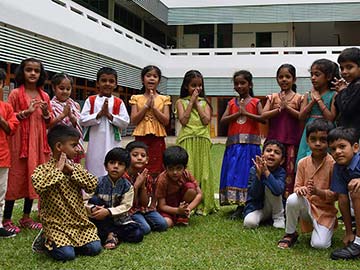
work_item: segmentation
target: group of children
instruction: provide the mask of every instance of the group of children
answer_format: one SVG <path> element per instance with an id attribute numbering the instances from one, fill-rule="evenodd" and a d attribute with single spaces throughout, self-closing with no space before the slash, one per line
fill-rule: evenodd
<path id="1" fill-rule="evenodd" d="M 72 79 L 65 73 L 54 74 L 51 81 L 55 96 L 51 101 L 42 88 L 46 78 L 44 67 L 38 59 L 29 58 L 21 62 L 16 74 L 17 88 L 11 91 L 8 103 L 0 102 L 0 140 L 5 147 L 9 136 L 9 146 L 0 149 L 0 207 L 5 203 L 4 215 L 0 229 L 0 237 L 13 237 L 21 230 L 11 219 L 15 200 L 25 197 L 23 214 L 19 227 L 42 230 L 34 241 L 33 250 L 41 250 L 42 246 L 56 260 L 71 260 L 76 254 L 96 255 L 104 248 L 113 249 L 122 241 L 139 243 L 150 230 L 163 231 L 175 225 L 187 225 L 191 213 L 206 215 L 218 211 L 214 197 L 210 150 L 211 146 L 209 127 L 212 108 L 206 97 L 203 77 L 199 71 L 191 70 L 185 74 L 175 109 L 181 128 L 175 146 L 166 148 L 165 138 L 170 116 L 170 97 L 162 95 L 157 90 L 161 77 L 161 70 L 155 66 L 147 66 L 141 71 L 142 94 L 132 96 L 129 102 L 131 106 L 130 118 L 123 100 L 112 94 L 117 86 L 117 72 L 111 68 L 101 68 L 97 74 L 98 94 L 87 98 L 82 109 L 71 97 Z M 346 230 L 344 240 L 345 248 L 332 252 L 332 259 L 351 259 L 360 257 L 360 182 L 357 175 L 359 164 L 358 152 L 359 132 L 360 50 L 356 48 L 344 49 L 338 59 L 342 77 L 340 78 L 337 64 L 327 59 L 316 60 L 310 67 L 312 90 L 303 96 L 296 92 L 296 69 L 288 63 L 279 67 L 276 77 L 281 92 L 269 95 L 263 108 L 260 99 L 254 98 L 252 74 L 244 69 L 233 75 L 234 89 L 240 95 L 230 100 L 220 122 L 228 125 L 228 134 L 220 178 L 220 205 L 234 204 L 238 206 L 231 218 L 244 217 L 244 227 L 254 228 L 271 217 L 275 228 L 285 228 L 285 234 L 278 244 L 280 248 L 290 248 L 298 239 L 296 228 L 299 217 L 304 231 L 312 231 L 311 245 L 316 248 L 330 247 L 333 232 L 337 224 L 335 202 L 338 198 Z M 125 149 L 120 147 L 121 132 L 130 122 L 136 126 L 134 132 L 135 141 L 128 144 Z M 30 218 L 32 202 L 39 197 L 39 223 Z M 259 124 L 267 122 L 270 127 L 261 153 L 262 143 Z M 354 210 L 357 229 L 355 236 L 352 230 L 350 209 Z M 86 170 L 79 164 L 85 153 L 84 141 L 88 141 L 85 159 Z M 6 75 L 0 72 L 0 87 Z M 333 129 L 335 118 L 341 127 Z"/>

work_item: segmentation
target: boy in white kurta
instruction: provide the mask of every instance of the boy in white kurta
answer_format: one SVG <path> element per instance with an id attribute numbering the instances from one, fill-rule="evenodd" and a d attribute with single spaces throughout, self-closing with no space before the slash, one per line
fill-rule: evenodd
<path id="1" fill-rule="evenodd" d="M 97 86 L 99 90 L 99 94 L 95 96 L 91 96 L 86 99 L 80 118 L 80 124 L 86 128 L 84 135 L 85 139 L 88 139 L 88 144 L 85 162 L 87 170 L 93 174 L 99 177 L 107 174 L 103 163 L 106 153 L 115 147 L 119 147 L 121 138 L 120 133 L 122 129 L 126 128 L 130 121 L 129 116 L 124 103 L 121 99 L 112 95 L 113 90 L 117 87 L 117 73 L 113 68 L 105 67 L 99 70 L 97 74 Z"/>

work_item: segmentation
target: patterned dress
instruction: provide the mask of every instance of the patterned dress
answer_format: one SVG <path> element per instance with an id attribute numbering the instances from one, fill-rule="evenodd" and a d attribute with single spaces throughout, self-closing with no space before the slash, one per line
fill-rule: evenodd
<path id="1" fill-rule="evenodd" d="M 319 103 L 315 103 L 312 108 L 309 116 L 306 121 L 305 128 L 302 135 L 300 143 L 296 161 L 296 164 L 298 164 L 299 160 L 311 154 L 311 150 L 306 142 L 306 126 L 310 123 L 316 119 L 320 118 L 324 118 L 323 114 L 318 104 Z M 331 91 L 329 90 L 321 96 L 321 98 L 326 107 L 330 110 L 334 95 L 335 95 L 335 91 Z M 309 92 L 307 100 L 309 104 L 311 101 L 311 96 Z"/>
<path id="2" fill-rule="evenodd" d="M 226 148 L 223 159 L 220 180 L 220 205 L 227 205 L 232 204 L 241 205 L 245 205 L 247 194 L 248 179 L 249 177 L 250 169 L 253 165 L 252 160 L 257 155 L 261 155 L 260 145 L 261 143 L 259 123 L 252 119 L 243 116 L 238 119 L 230 123 L 228 129 L 228 136 L 226 144 Z M 253 114 L 258 114 L 257 106 L 260 100 L 256 98 L 252 98 L 245 106 L 246 111 Z M 229 115 L 234 114 L 238 112 L 240 108 L 238 102 L 238 98 L 234 98 L 228 102 L 229 110 Z"/>
<path id="3" fill-rule="evenodd" d="M 217 207 L 215 203 L 214 194 L 214 181 L 213 172 L 211 166 L 211 161 L 210 152 L 212 144 L 210 138 L 210 134 L 209 125 L 203 125 L 198 112 L 194 107 L 190 114 L 189 122 L 181 128 L 177 139 L 176 144 L 182 147 L 187 151 L 189 158 L 187 169 L 192 173 L 197 180 L 203 193 L 203 199 L 201 204 L 197 208 L 197 212 L 205 215 L 217 211 Z M 180 101 L 185 111 L 190 101 L 190 96 L 179 100 Z M 205 109 L 207 102 L 202 98 L 200 98 L 200 106 Z"/>
<path id="4" fill-rule="evenodd" d="M 97 230 L 94 224 L 89 221 L 83 202 L 82 189 L 89 193 L 95 191 L 97 184 L 97 178 L 89 173 L 79 164 L 72 164 L 74 168 L 71 176 L 65 174 L 56 168 L 56 160 L 52 158 L 50 161 L 37 167 L 32 176 L 33 185 L 36 191 L 40 196 L 41 202 L 41 211 L 40 215 L 47 241 L 46 246 L 51 251 L 53 242 L 58 247 L 69 246 L 80 247 L 99 239 L 97 235 Z"/>

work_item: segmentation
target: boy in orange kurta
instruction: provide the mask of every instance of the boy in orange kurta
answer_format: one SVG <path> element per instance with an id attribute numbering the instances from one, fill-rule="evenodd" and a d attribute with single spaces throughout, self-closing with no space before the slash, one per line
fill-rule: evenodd
<path id="1" fill-rule="evenodd" d="M 279 241 L 278 247 L 283 248 L 289 248 L 295 243 L 298 237 L 296 230 L 298 220 L 300 217 L 302 232 L 308 232 L 312 231 L 311 240 L 311 246 L 315 248 L 326 248 L 330 247 L 334 229 L 337 224 L 335 202 L 338 199 L 336 193 L 330 190 L 330 185 L 333 169 L 334 161 L 331 155 L 327 153 L 328 144 L 327 141 L 327 134 L 334 127 L 331 123 L 323 119 L 316 119 L 306 127 L 307 142 L 312 152 L 311 156 L 306 157 L 300 160 L 298 164 L 295 182 L 294 193 L 289 196 L 286 203 L 286 233 L 282 240 Z"/>

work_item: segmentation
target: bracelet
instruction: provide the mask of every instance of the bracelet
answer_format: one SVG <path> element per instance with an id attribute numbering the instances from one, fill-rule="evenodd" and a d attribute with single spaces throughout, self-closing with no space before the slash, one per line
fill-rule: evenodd
<path id="1" fill-rule="evenodd" d="M 144 106 L 147 110 L 149 107 L 146 103 Z"/>
<path id="2" fill-rule="evenodd" d="M 46 120 L 50 119 L 50 115 L 48 114 L 49 115 L 44 116 L 46 115 L 43 115 L 43 118 Z"/>

